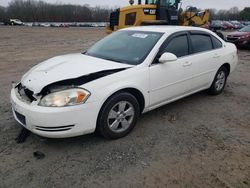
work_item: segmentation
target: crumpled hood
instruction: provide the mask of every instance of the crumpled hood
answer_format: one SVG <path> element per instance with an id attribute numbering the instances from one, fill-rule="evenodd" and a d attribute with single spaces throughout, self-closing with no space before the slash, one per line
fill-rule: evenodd
<path id="1" fill-rule="evenodd" d="M 36 94 L 40 92 L 44 87 L 50 84 L 63 80 L 71 79 L 102 71 L 109 70 L 132 67 L 132 65 L 118 63 L 93 57 L 82 54 L 72 54 L 60 56 L 55 57 L 45 61 L 37 65 L 30 70 L 22 77 L 21 81 L 22 85 L 31 90 Z"/>

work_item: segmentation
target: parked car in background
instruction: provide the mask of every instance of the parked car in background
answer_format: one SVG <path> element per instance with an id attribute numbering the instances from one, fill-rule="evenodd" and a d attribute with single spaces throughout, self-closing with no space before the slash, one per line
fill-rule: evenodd
<path id="1" fill-rule="evenodd" d="M 33 22 L 32 25 L 33 27 L 37 27 L 40 26 L 39 22 Z"/>
<path id="2" fill-rule="evenodd" d="M 246 26 L 250 25 L 250 21 L 246 21 L 242 23 L 245 25 Z"/>
<path id="3" fill-rule="evenodd" d="M 25 24 L 19 19 L 10 19 L 6 21 L 5 20 L 5 25 L 10 25 L 14 26 L 15 25 L 19 25 L 20 26 Z"/>
<path id="4" fill-rule="evenodd" d="M 40 27 L 51 27 L 51 24 L 49 23 L 40 23 Z"/>
<path id="5" fill-rule="evenodd" d="M 240 29 L 244 27 L 244 26 L 245 25 L 240 22 L 235 20 L 236 21 L 231 21 L 229 22 L 233 25 L 234 29 Z"/>
<path id="6" fill-rule="evenodd" d="M 226 25 L 224 25 L 222 21 L 218 20 L 213 20 L 210 25 L 211 30 L 215 31 L 218 30 L 226 30 L 227 29 Z"/>
<path id="7" fill-rule="evenodd" d="M 68 27 L 71 26 L 67 23 L 62 23 L 58 26 L 61 27 Z"/>
<path id="8" fill-rule="evenodd" d="M 11 100 L 14 118 L 24 127 L 34 133 L 45 137 L 58 138 L 76 136 L 91 133 L 96 130 L 106 138 L 115 139 L 126 136 L 136 125 L 139 115 L 202 90 L 207 90 L 212 95 L 218 95 L 222 93 L 225 87 L 227 78 L 235 68 L 238 61 L 237 50 L 234 44 L 228 43 L 219 38 L 216 34 L 206 29 L 195 27 L 169 26 L 143 26 L 124 29 L 113 33 L 100 41 L 83 53 L 65 55 L 53 58 L 37 65 L 25 74 L 19 83 L 12 88 L 11 95 Z"/>
<path id="9" fill-rule="evenodd" d="M 211 22 L 210 29 L 214 31 L 221 30 L 231 30 L 235 29 L 235 26 L 231 23 L 229 21 L 225 21 L 215 20 Z"/>
<path id="10" fill-rule="evenodd" d="M 232 30 L 236 29 L 236 26 L 232 23 L 228 21 L 223 21 L 224 26 L 225 24 L 226 30 Z"/>
<path id="11" fill-rule="evenodd" d="M 227 42 L 230 42 L 235 44 L 236 46 L 241 47 L 245 47 L 249 48 L 250 46 L 250 25 L 248 26 L 246 26 L 239 30 L 232 33 L 228 34 L 226 38 Z"/>
<path id="12" fill-rule="evenodd" d="M 29 22 L 28 23 L 24 23 L 24 26 L 31 27 L 33 26 L 33 23 Z"/>

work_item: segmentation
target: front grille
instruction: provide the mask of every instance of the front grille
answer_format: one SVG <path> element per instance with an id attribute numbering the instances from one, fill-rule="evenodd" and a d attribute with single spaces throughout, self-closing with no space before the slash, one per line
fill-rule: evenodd
<path id="1" fill-rule="evenodd" d="M 115 29 L 113 28 L 119 24 L 119 16 L 120 10 L 118 9 L 115 11 L 111 12 L 110 17 L 110 27 L 113 31 Z"/>
<path id="2" fill-rule="evenodd" d="M 25 87 L 20 83 L 17 87 L 19 95 L 20 95 L 22 99 L 31 103 L 32 102 L 37 100 L 35 99 L 37 98 L 33 97 L 34 92 Z"/>
<path id="3" fill-rule="evenodd" d="M 232 41 L 232 42 L 236 41 L 240 39 L 240 37 L 232 36 L 227 36 L 227 41 Z"/>
<path id="4" fill-rule="evenodd" d="M 26 120 L 25 116 L 21 114 L 16 111 L 15 110 L 15 114 L 18 120 L 24 125 L 26 125 Z"/>
<path id="5" fill-rule="evenodd" d="M 36 130 L 47 132 L 59 132 L 71 130 L 75 125 L 66 125 L 68 126 L 53 127 L 46 127 L 38 126 L 34 127 L 36 128 Z"/>

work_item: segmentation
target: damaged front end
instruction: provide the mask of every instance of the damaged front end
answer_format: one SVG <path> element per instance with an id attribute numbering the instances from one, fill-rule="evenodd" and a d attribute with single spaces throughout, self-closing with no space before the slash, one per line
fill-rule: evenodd
<path id="1" fill-rule="evenodd" d="M 128 69 L 126 68 L 120 68 L 118 69 L 106 70 L 93 73 L 86 75 L 80 76 L 80 77 L 63 80 L 51 83 L 44 87 L 43 87 L 39 93 L 36 93 L 25 86 L 21 82 L 15 86 L 15 88 L 17 92 L 18 98 L 24 102 L 29 104 L 35 101 L 38 101 L 45 97 L 45 96 L 62 91 L 73 89 L 77 89 L 80 86 L 93 81 L 112 74 Z M 85 90 L 87 92 L 86 96 L 89 93 L 90 95 L 90 92 L 89 92 Z"/>
<path id="2" fill-rule="evenodd" d="M 20 83 L 16 85 L 16 88 L 19 95 L 19 99 L 21 99 L 21 100 L 26 102 L 27 103 L 32 103 L 33 101 L 37 101 L 37 98 L 35 98 L 34 92 L 30 90 L 24 86 L 23 86 L 21 82 Z"/>
<path id="3" fill-rule="evenodd" d="M 95 122 L 96 116 L 99 110 L 99 104 L 96 102 L 86 102 L 92 94 L 87 89 L 91 89 L 91 84 L 95 85 L 95 80 L 99 80 L 110 75 L 111 75 L 125 70 L 135 66 L 132 65 L 119 63 L 78 54 L 73 54 L 69 55 L 59 56 L 45 61 L 34 67 L 23 76 L 19 84 L 12 83 L 11 98 L 12 109 L 15 120 L 24 128 L 17 139 L 18 143 L 23 142 L 29 134 L 28 130 L 38 135 L 51 138 L 60 138 L 76 136 L 91 133 L 95 130 L 96 126 Z M 91 82 L 90 87 L 86 84 Z"/>
<path id="4" fill-rule="evenodd" d="M 128 69 L 126 68 L 119 68 L 121 69 L 106 70 L 93 73 L 75 78 L 64 80 L 52 83 L 44 87 L 39 94 L 43 96 L 55 91 L 59 91 L 61 90 L 68 89 L 80 86 L 93 81 L 109 75 L 122 71 Z"/>

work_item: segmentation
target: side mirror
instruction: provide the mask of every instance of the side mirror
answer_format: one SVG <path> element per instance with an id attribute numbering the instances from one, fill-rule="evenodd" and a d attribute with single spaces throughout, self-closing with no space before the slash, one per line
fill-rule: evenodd
<path id="1" fill-rule="evenodd" d="M 171 53 L 166 52 L 168 53 L 163 53 L 159 59 L 159 62 L 162 63 L 172 62 L 177 60 L 178 59 L 177 56 Z"/>

